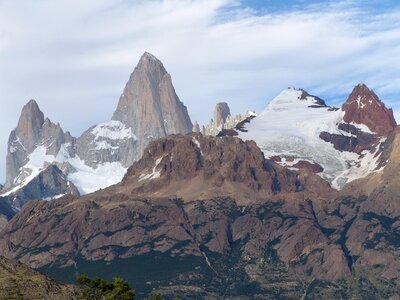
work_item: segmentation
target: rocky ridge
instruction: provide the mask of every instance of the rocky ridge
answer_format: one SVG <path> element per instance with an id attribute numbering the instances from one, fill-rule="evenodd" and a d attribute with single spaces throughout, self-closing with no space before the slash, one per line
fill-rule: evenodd
<path id="1" fill-rule="evenodd" d="M 145 147 L 151 141 L 166 135 L 191 132 L 192 126 L 187 110 L 176 94 L 171 81 L 171 77 L 157 58 L 146 52 L 142 57 L 129 79 L 111 121 L 93 126 L 86 131 L 78 138 L 72 137 L 68 132 L 64 133 L 60 125 L 52 122 L 46 118 L 35 101 L 31 100 L 22 110 L 17 127 L 10 134 L 7 158 L 7 177 L 5 189 L 0 196 L 18 199 L 18 208 L 27 200 L 31 199 L 27 194 L 40 198 L 54 197 L 63 193 L 69 193 L 76 194 L 76 189 L 65 189 L 66 185 L 75 185 L 82 195 L 116 183 L 120 181 L 130 165 L 141 157 Z M 26 193 L 26 185 L 31 181 L 30 190 L 33 185 L 34 181 L 49 164 L 53 164 L 64 173 L 64 177 L 57 177 L 64 180 L 57 191 L 54 185 L 50 190 L 58 194 L 51 195 L 47 193 L 39 194 Z M 16 190 L 25 188 L 16 195 Z"/>
<path id="2" fill-rule="evenodd" d="M 396 122 L 394 118 L 392 109 L 388 109 L 375 93 L 364 84 L 360 84 L 355 87 L 342 107 L 342 109 L 345 113 L 343 119 L 347 123 L 364 124 L 369 128 L 371 132 L 375 133 L 381 136 L 387 136 L 396 126 Z"/>
<path id="3" fill-rule="evenodd" d="M 207 125 L 202 127 L 201 132 L 199 127 L 194 128 L 192 132 L 200 132 L 204 135 L 208 135 L 217 136 L 222 134 L 220 133 L 225 133 L 222 135 L 230 135 L 229 132 L 234 129 L 241 130 L 243 122 L 247 122 L 257 115 L 252 111 L 248 111 L 243 115 L 239 114 L 235 116 L 232 116 L 228 104 L 225 102 L 217 103 L 214 112 L 214 116 Z M 236 134 L 232 134 L 231 136 L 238 135 Z"/>
<path id="4" fill-rule="evenodd" d="M 271 158 L 284 166 L 295 169 L 303 167 L 316 172 L 322 177 L 327 180 L 337 189 L 344 187 L 346 183 L 365 176 L 378 170 L 386 164 L 382 157 L 382 147 L 389 133 L 394 129 L 395 123 L 392 111 L 386 108 L 376 95 L 364 85 L 357 85 L 341 109 L 327 106 L 324 101 L 317 97 L 309 94 L 303 90 L 289 89 L 282 91 L 277 97 L 272 100 L 261 114 L 249 122 L 244 124 L 245 130 L 235 132 L 243 139 L 256 141 L 267 157 Z M 280 120 L 288 120 L 284 123 Z"/>
<path id="5" fill-rule="evenodd" d="M 179 294 L 185 297 L 217 299 L 221 297 L 256 297 L 273 298 L 279 295 L 288 299 L 297 299 L 302 296 L 314 298 L 335 299 L 339 292 L 345 298 L 363 299 L 395 296 L 400 277 L 395 260 L 398 256 L 395 246 L 397 211 L 388 216 L 377 210 L 381 205 L 371 206 L 374 193 L 358 195 L 334 192 L 320 177 L 310 172 L 294 172 L 264 158 L 262 153 L 253 142 L 245 142 L 233 137 L 215 137 L 193 134 L 184 136 L 170 136 L 148 144 L 142 159 L 132 165 L 121 183 L 98 192 L 81 197 L 66 196 L 52 201 L 30 201 L 11 221 L 1 233 L 0 252 L 56 276 L 62 269 L 63 279 L 70 278 L 77 271 L 92 274 L 111 277 L 117 274 L 126 278 L 144 292 L 156 288 L 166 293 Z M 399 134 L 395 135 L 387 145 L 390 157 L 394 156 Z M 393 207 L 396 199 L 388 197 L 388 207 Z M 377 235 L 361 234 L 364 229 Z M 159 274 L 160 268 L 166 271 Z"/>
<path id="6" fill-rule="evenodd" d="M 35 199 L 53 200 L 53 199 L 61 197 L 67 194 L 78 196 L 81 194 L 72 182 L 68 180 L 67 176 L 54 164 L 51 164 L 46 167 L 36 176 L 25 185 L 13 191 L 3 194 L 3 198 L 15 208 L 20 208 L 28 201 Z"/>

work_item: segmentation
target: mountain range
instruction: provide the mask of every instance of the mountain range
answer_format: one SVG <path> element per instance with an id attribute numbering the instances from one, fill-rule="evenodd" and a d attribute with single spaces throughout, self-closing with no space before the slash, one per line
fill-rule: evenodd
<path id="1" fill-rule="evenodd" d="M 19 210 L 27 200 L 44 198 L 51 199 L 66 194 L 76 195 L 89 193 L 119 182 L 130 165 L 141 157 L 146 146 L 151 141 L 167 135 L 180 133 L 184 134 L 192 131 L 192 124 L 186 108 L 176 94 L 171 82 L 171 78 L 160 61 L 146 51 L 143 55 L 128 81 L 120 99 L 111 121 L 93 126 L 87 130 L 78 138 L 72 137 L 69 132 L 64 132 L 60 125 L 46 118 L 35 100 L 29 101 L 23 108 L 17 126 L 10 134 L 8 145 L 5 191 L 0 196 L 7 197 L 11 205 Z M 36 191 L 32 191 L 32 186 L 41 186 Z M 29 184 L 34 180 L 39 181 L 36 185 Z M 52 177 L 56 183 L 45 180 Z M 54 172 L 58 173 L 55 177 Z"/>
<path id="2" fill-rule="evenodd" d="M 0 196 L 3 229 L 0 233 L 0 255 L 17 260 L 60 280 L 73 283 L 76 273 L 126 278 L 142 295 L 156 289 L 167 295 L 178 295 L 191 299 L 394 299 L 400 294 L 399 232 L 400 206 L 396 198 L 399 193 L 400 133 L 391 110 L 364 84 L 357 85 L 340 108 L 328 106 L 324 100 L 301 89 L 287 88 L 271 101 L 261 113 L 248 112 L 243 115 L 231 116 L 228 103 L 217 103 L 212 121 L 203 128 L 191 122 L 185 107 L 176 94 L 169 76 L 159 59 L 145 52 L 129 79 L 110 122 L 93 126 L 76 139 L 45 117 L 33 99 L 23 108 L 17 127 L 10 134 L 7 161 L 7 180 Z"/>

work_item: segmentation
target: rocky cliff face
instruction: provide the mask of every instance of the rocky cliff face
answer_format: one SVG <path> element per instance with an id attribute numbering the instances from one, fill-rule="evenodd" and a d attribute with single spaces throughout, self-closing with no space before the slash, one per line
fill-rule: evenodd
<path id="1" fill-rule="evenodd" d="M 111 121 L 93 126 L 87 130 L 77 139 L 62 130 L 59 124 L 55 124 L 45 117 L 35 101 L 31 100 L 23 109 L 17 127 L 10 134 L 7 158 L 7 179 L 5 188 L 0 196 L 9 196 L 19 189 L 24 188 L 14 202 L 20 205 L 26 201 L 20 197 L 30 195 L 39 198 L 53 197 L 60 194 L 49 195 L 27 192 L 26 186 L 30 181 L 29 190 L 33 189 L 32 184 L 42 182 L 37 176 L 50 164 L 56 165 L 64 174 L 65 180 L 58 191 L 52 188 L 47 190 L 61 193 L 68 192 L 65 188 L 67 182 L 77 187 L 81 194 L 89 193 L 116 183 L 120 181 L 130 165 L 141 157 L 144 149 L 152 140 L 172 134 L 191 132 L 192 126 L 187 110 L 176 94 L 171 82 L 171 78 L 160 61 L 149 53 L 145 53 L 141 58 L 126 86 Z M 44 190 L 39 185 L 35 191 Z"/>
<path id="2" fill-rule="evenodd" d="M 139 159 L 145 148 L 150 141 L 169 135 L 179 133 L 184 134 L 192 131 L 192 125 L 186 108 L 176 95 L 170 76 L 165 69 L 162 63 L 154 56 L 146 52 L 141 58 L 138 64 L 129 79 L 121 96 L 116 110 L 112 119 L 120 122 L 131 128 L 137 139 L 137 155 L 130 160 L 129 165 L 134 161 Z"/>
<path id="3" fill-rule="evenodd" d="M 342 107 L 342 109 L 345 113 L 343 119 L 346 123 L 365 124 L 372 132 L 382 136 L 386 136 L 396 127 L 396 122 L 394 118 L 392 109 L 386 108 L 384 104 L 373 91 L 363 84 L 360 84 L 355 87 Z"/>
<path id="4" fill-rule="evenodd" d="M 218 127 L 223 125 L 226 121 L 229 115 L 230 116 L 231 115 L 229 106 L 228 105 L 226 102 L 220 102 L 222 103 L 217 103 L 214 112 L 214 121 L 216 126 Z"/>

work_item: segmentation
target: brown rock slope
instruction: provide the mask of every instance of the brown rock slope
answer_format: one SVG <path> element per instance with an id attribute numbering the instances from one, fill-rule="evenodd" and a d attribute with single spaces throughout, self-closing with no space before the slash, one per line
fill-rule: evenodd
<path id="1" fill-rule="evenodd" d="M 368 197 L 337 196 L 319 176 L 305 173 L 297 174 L 265 159 L 253 142 L 245 142 L 233 137 L 217 138 L 194 134 L 185 136 L 172 136 L 153 142 L 147 147 L 143 158 L 132 166 L 120 184 L 81 198 L 69 196 L 49 202 L 35 201 L 27 203 L 0 234 L 0 252 L 8 257 L 16 258 L 57 278 L 72 280 L 77 272 L 106 277 L 123 276 L 140 292 L 147 292 L 154 288 L 191 299 L 251 298 L 270 299 L 278 298 L 291 299 L 337 299 L 338 294 L 344 299 L 367 299 L 388 298 L 396 294 L 399 284 L 396 264 L 387 264 L 397 257 L 396 246 L 385 250 L 379 239 L 377 244 L 365 245 L 363 238 L 366 226 L 375 227 L 377 232 L 389 225 L 379 225 L 380 219 L 374 215 L 360 215 Z"/>
<path id="2" fill-rule="evenodd" d="M 16 262 L 0 257 L 0 299 L 49 299 L 60 300 L 75 299 L 79 299 L 79 290 L 72 286 L 61 284 L 35 271 L 20 263 Z"/>
<path id="3" fill-rule="evenodd" d="M 400 164 L 400 128 L 398 127 L 391 133 L 390 133 L 383 150 L 383 156 L 387 161 L 387 165 L 378 172 L 372 174 L 367 177 L 351 183 L 342 192 L 344 199 L 355 199 L 354 195 L 364 195 L 356 197 L 362 201 L 352 203 L 353 209 L 343 212 L 347 215 L 351 215 L 352 221 L 347 234 L 347 247 L 355 265 L 364 268 L 372 267 L 373 272 L 378 275 L 386 284 L 391 284 L 395 286 L 400 286 L 400 206 L 399 202 L 400 186 L 400 178 L 399 174 Z"/>
<path id="4" fill-rule="evenodd" d="M 187 200 L 197 200 L 208 199 L 220 196 L 231 197 L 242 203 L 254 202 L 260 199 L 283 193 L 291 193 L 300 191 L 324 193 L 330 191 L 329 185 L 317 176 L 311 175 L 306 172 L 298 174 L 265 159 L 263 154 L 254 142 L 250 141 L 245 142 L 237 138 L 231 137 L 218 138 L 206 136 L 199 134 L 163 138 L 150 144 L 147 148 L 141 160 L 133 165 L 128 171 L 121 184 L 108 189 L 105 193 L 110 194 L 122 193 L 136 196 L 181 198 Z M 317 190 L 315 187 L 318 181 Z"/>

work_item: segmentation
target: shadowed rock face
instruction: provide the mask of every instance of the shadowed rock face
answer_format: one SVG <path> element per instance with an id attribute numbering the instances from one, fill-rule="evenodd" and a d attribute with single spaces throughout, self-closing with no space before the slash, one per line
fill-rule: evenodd
<path id="1" fill-rule="evenodd" d="M 382 136 L 386 136 L 396 127 L 396 122 L 394 118 L 392 109 L 387 109 L 382 101 L 381 102 L 377 95 L 364 84 L 360 84 L 355 87 L 345 103 L 343 104 L 342 109 L 345 113 L 344 117 L 344 121 L 348 123 L 364 124 L 372 131 Z"/>
<path id="2" fill-rule="evenodd" d="M 37 176 L 24 186 L 13 193 L 4 197 L 10 203 L 15 207 L 20 208 L 28 201 L 35 199 L 44 199 L 49 200 L 69 194 L 79 196 L 79 192 L 72 182 L 70 182 L 62 171 L 54 164 L 50 165 L 41 172 Z"/>

